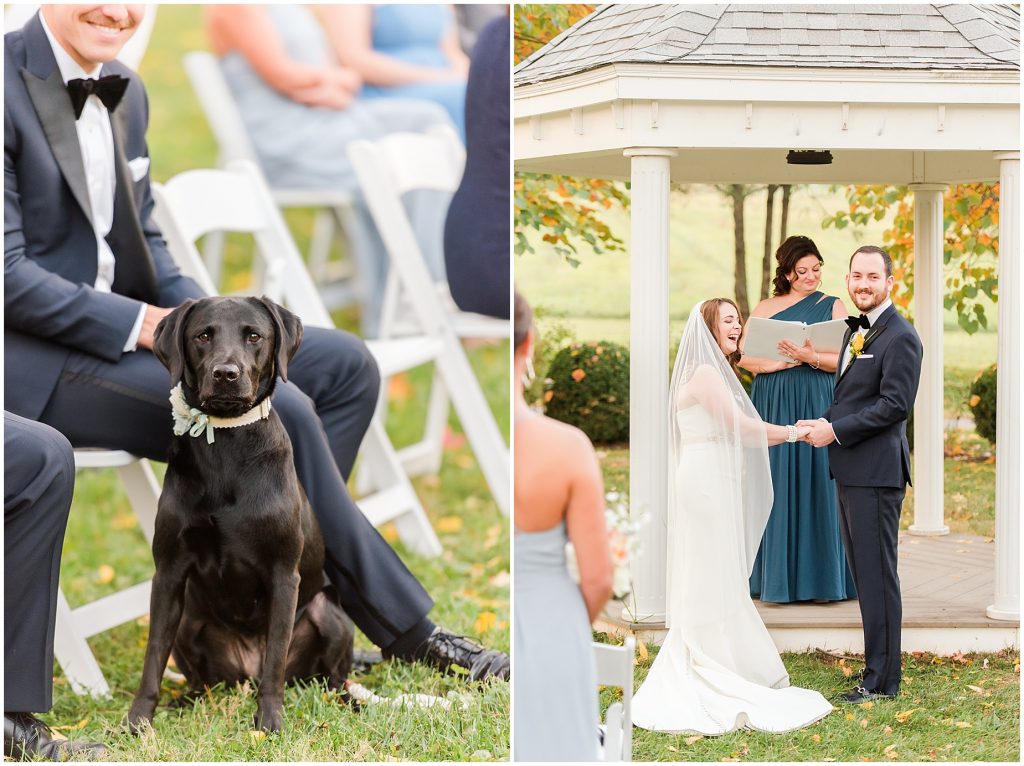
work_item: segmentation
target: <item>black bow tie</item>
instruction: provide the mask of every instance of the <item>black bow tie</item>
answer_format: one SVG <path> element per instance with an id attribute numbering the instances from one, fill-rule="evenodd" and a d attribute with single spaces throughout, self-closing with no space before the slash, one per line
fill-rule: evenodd
<path id="1" fill-rule="evenodd" d="M 80 118 L 86 102 L 90 95 L 96 95 L 108 110 L 112 112 L 120 102 L 129 84 L 129 79 L 119 75 L 110 75 L 95 79 L 73 79 L 67 82 L 67 87 L 75 113 L 76 120 Z"/>
<path id="2" fill-rule="evenodd" d="M 870 329 L 870 322 L 867 316 L 862 314 L 857 317 L 849 317 L 845 319 L 846 324 L 847 324 L 852 332 L 856 332 L 858 328 L 862 328 L 866 330 Z"/>

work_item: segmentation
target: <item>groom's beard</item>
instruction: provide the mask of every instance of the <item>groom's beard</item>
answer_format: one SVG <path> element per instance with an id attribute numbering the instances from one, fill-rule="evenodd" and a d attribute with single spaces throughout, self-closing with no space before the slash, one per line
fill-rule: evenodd
<path id="1" fill-rule="evenodd" d="M 885 290 L 874 292 L 869 290 L 867 291 L 856 291 L 851 297 L 855 305 L 861 313 L 866 314 L 883 303 L 888 296 Z M 866 300 L 870 303 L 864 304 L 860 302 Z"/>

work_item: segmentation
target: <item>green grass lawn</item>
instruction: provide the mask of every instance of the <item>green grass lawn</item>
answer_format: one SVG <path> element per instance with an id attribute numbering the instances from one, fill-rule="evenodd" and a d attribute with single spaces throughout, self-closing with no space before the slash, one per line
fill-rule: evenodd
<path id="1" fill-rule="evenodd" d="M 509 689 L 506 683 L 473 684 L 423 666 L 390 661 L 355 679 L 384 698 L 412 692 L 445 697 L 452 702 L 449 710 L 366 706 L 359 712 L 341 703 L 336 695 L 317 685 L 293 687 L 286 692 L 284 731 L 264 738 L 251 731 L 256 698 L 252 687 L 214 689 L 194 706 L 178 710 L 167 705 L 183 688 L 166 680 L 153 731 L 138 739 L 125 734 L 121 725 L 140 678 L 147 632 L 147 621 L 139 619 L 89 640 L 113 692 L 111 700 L 94 700 L 73 694 L 55 663 L 54 709 L 45 719 L 64 728 L 64 734 L 108 742 L 114 761 L 241 761 L 501 760 L 509 758 Z M 417 478 L 413 482 L 445 549 L 435 560 L 415 555 L 403 547 L 392 524 L 381 530 L 437 603 L 430 615 L 437 623 L 503 651 L 509 651 L 509 597 L 510 545 L 507 519 L 500 514 L 455 417 L 439 476 Z M 152 557 L 113 471 L 86 471 L 78 479 L 62 558 L 61 584 L 72 607 L 153 576 Z M 181 171 L 215 165 L 217 149 L 180 64 L 184 52 L 208 47 L 202 28 L 200 5 L 160 5 L 151 43 L 141 68 L 150 95 L 151 117 L 149 140 L 154 180 L 164 180 Z M 392 380 L 387 430 L 398 447 L 416 440 L 422 426 L 431 372 L 429 365 Z M 506 441 L 509 435 L 508 341 L 469 348 L 468 356 Z M 246 242 L 232 239 L 225 255 L 225 286 L 232 288 L 245 281 L 248 259 Z M 286 215 L 301 251 L 306 249 L 313 212 L 299 210 Z M 335 313 L 337 326 L 354 332 L 360 324 L 357 307 Z M 367 639 L 358 633 L 357 645 L 368 646 Z"/>
<path id="2" fill-rule="evenodd" d="M 828 717 L 799 731 L 783 734 L 740 731 L 716 737 L 656 733 L 634 728 L 633 755 L 636 761 L 1019 761 L 1019 654 L 959 655 L 952 659 L 920 653 L 905 655 L 901 692 L 895 699 L 835 708 Z M 822 654 L 783 654 L 792 685 L 815 689 L 831 700 L 853 685 L 842 670 L 859 672 L 863 663 Z M 657 652 L 652 649 L 647 658 L 639 661 L 636 676 L 638 685 L 646 676 Z M 610 688 L 602 693 L 602 711 L 613 702 L 616 695 Z"/>

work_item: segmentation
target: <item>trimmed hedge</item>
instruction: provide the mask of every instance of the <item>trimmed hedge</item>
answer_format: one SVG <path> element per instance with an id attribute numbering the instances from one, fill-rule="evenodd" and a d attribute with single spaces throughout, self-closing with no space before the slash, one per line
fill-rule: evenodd
<path id="1" fill-rule="evenodd" d="M 629 436 L 629 350 L 613 342 L 594 342 L 574 343 L 560 350 L 553 358 L 545 381 L 547 389 L 544 396 L 546 415 L 579 428 L 594 442 L 599 443 L 627 441 Z"/>
<path id="2" fill-rule="evenodd" d="M 996 390 L 997 374 L 996 365 L 994 364 L 980 372 L 975 378 L 971 386 L 969 399 L 968 403 L 973 415 L 977 432 L 995 446 L 996 440 Z"/>

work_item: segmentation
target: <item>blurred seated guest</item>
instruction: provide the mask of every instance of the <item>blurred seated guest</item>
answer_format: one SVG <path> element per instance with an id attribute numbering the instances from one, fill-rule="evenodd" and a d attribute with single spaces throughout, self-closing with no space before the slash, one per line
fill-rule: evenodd
<path id="1" fill-rule="evenodd" d="M 510 51 L 508 19 L 502 16 L 492 20 L 482 32 L 472 58 L 466 98 L 467 127 L 466 164 L 463 177 L 450 205 L 444 233 L 444 249 L 447 276 L 452 296 L 459 308 L 504 319 L 509 319 L 509 245 L 510 241 L 509 142 L 509 105 Z"/>
<path id="2" fill-rule="evenodd" d="M 500 4 L 476 3 L 456 3 L 454 7 L 460 45 L 463 51 L 468 54 L 472 53 L 481 32 L 493 19 L 500 17 L 505 19 L 507 30 L 509 5 Z"/>
<path id="3" fill-rule="evenodd" d="M 263 169 L 272 186 L 343 189 L 355 194 L 355 211 L 349 236 L 365 292 L 363 332 L 370 337 L 376 336 L 388 262 L 386 250 L 363 199 L 347 151 L 348 143 L 358 139 L 375 140 L 392 132 L 423 132 L 440 125 L 452 125 L 445 111 L 434 102 L 410 99 L 363 100 L 359 73 L 340 65 L 325 33 L 314 14 L 320 11 L 300 5 L 263 6 L 214 4 L 206 6 L 206 28 Z M 429 269 L 436 281 L 444 278 L 442 230 L 448 199 L 442 192 L 420 191 L 405 195 L 404 201 Z"/>
<path id="4" fill-rule="evenodd" d="M 58 761 L 101 757 L 105 751 L 102 745 L 69 740 L 52 735 L 48 727 L 31 713 L 49 711 L 52 705 L 54 635 L 59 572 L 62 546 L 73 494 L 75 471 L 73 452 L 69 441 L 55 429 L 4 411 L 4 755 L 15 760 L 37 760 Z"/>
<path id="5" fill-rule="evenodd" d="M 596 761 L 598 753 L 598 692 L 593 654 L 591 624 L 603 609 L 612 592 L 612 567 L 604 516 L 605 507 L 602 478 L 593 447 L 582 431 L 534 412 L 525 401 L 523 379 L 530 368 L 534 334 L 530 306 L 517 291 L 515 297 L 514 352 L 515 385 L 514 480 L 514 584 L 515 592 L 514 629 L 514 715 L 515 725 L 514 760 L 519 761 Z M 574 543 L 579 573 L 579 585 L 570 577 L 565 554 L 566 541 Z"/>
<path id="6" fill-rule="evenodd" d="M 317 6 L 317 10 L 342 64 L 352 68 L 363 78 L 363 98 L 409 98 L 433 101 L 445 107 L 465 141 L 464 115 L 468 59 L 459 44 L 458 30 L 451 7 L 437 4 L 346 5 Z"/>

